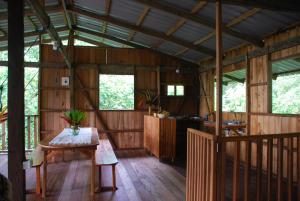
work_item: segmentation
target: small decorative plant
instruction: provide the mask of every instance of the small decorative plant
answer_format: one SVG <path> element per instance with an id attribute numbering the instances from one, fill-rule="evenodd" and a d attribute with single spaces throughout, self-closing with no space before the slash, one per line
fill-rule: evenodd
<path id="1" fill-rule="evenodd" d="M 77 135 L 79 132 L 79 126 L 83 120 L 84 121 L 86 118 L 86 114 L 83 112 L 79 110 L 74 109 L 64 113 L 64 116 L 62 118 L 69 123 L 73 131 L 73 135 Z"/>
<path id="2" fill-rule="evenodd" d="M 152 109 L 153 106 L 157 104 L 158 100 L 158 95 L 157 95 L 153 92 L 148 89 L 141 91 L 141 95 L 145 102 L 147 106 L 148 104 L 149 114 L 150 115 L 151 115 Z"/>

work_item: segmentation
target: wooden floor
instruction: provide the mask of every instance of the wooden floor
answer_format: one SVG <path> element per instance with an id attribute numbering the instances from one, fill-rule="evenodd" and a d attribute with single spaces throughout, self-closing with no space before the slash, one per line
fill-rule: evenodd
<path id="1" fill-rule="evenodd" d="M 91 200 L 112 201 L 172 201 L 181 201 L 185 200 L 185 183 L 184 170 L 159 162 L 156 158 L 148 156 L 142 151 L 122 151 L 117 154 L 119 161 L 117 168 L 117 185 L 118 189 L 115 193 L 111 192 L 106 192 L 96 193 L 94 198 L 89 196 L 89 189 L 90 161 L 87 160 L 77 152 L 71 152 L 65 153 L 64 162 L 61 153 L 53 155 L 50 159 L 52 161 L 48 168 L 48 182 L 47 201 L 87 201 Z M 26 184 L 28 189 L 33 189 L 35 185 L 35 169 L 28 169 L 26 173 L 27 180 Z M 111 186 L 111 167 L 104 167 L 102 174 L 102 184 L 105 186 Z M 0 155 L 0 173 L 7 175 L 7 155 Z M 27 194 L 27 201 L 37 201 L 42 200 L 41 197 L 34 194 Z M 98 175 L 96 182 L 98 186 Z"/>

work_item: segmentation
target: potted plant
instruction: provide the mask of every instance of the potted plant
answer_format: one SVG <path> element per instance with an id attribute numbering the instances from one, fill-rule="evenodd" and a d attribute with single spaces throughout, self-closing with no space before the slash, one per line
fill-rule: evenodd
<path id="1" fill-rule="evenodd" d="M 67 112 L 65 112 L 63 117 L 62 118 L 66 120 L 70 125 L 73 132 L 72 132 L 74 136 L 79 134 L 79 126 L 80 125 L 82 121 L 86 119 L 86 114 L 83 112 L 79 110 L 74 109 Z"/>
<path id="2" fill-rule="evenodd" d="M 156 103 L 157 105 L 158 99 L 158 95 L 157 95 L 153 92 L 148 89 L 141 91 L 141 94 L 146 104 L 147 106 L 148 104 L 148 112 L 150 116 L 152 112 L 152 108 Z"/>

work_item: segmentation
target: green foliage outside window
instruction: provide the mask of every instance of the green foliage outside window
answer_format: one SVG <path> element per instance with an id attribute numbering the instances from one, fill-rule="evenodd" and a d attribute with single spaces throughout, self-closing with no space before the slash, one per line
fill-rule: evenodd
<path id="1" fill-rule="evenodd" d="M 99 77 L 99 84 L 100 88 L 99 93 L 100 98 L 99 99 L 99 108 L 102 110 L 134 110 L 134 75 L 113 75 L 101 74 Z"/>
<path id="2" fill-rule="evenodd" d="M 300 74 L 296 74 L 292 75 L 289 75 L 277 77 L 277 79 L 272 81 L 272 111 L 273 113 L 286 114 L 300 114 Z"/>
<path id="3" fill-rule="evenodd" d="M 245 83 L 231 82 L 229 82 L 225 85 L 223 85 L 223 93 L 222 99 L 223 105 L 222 110 L 226 112 L 245 112 L 246 110 L 246 87 Z M 216 109 L 216 83 L 215 81 L 214 99 L 215 103 L 214 106 L 215 111 Z"/>

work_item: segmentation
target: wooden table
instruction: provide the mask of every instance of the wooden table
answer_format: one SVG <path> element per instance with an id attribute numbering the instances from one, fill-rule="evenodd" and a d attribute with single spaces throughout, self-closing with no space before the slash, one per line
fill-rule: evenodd
<path id="1" fill-rule="evenodd" d="M 59 151 L 70 150 L 78 150 L 84 153 L 89 155 L 91 158 L 91 187 L 90 191 L 91 195 L 94 195 L 95 191 L 95 152 L 99 143 L 99 139 L 97 129 L 92 127 L 91 144 L 83 144 L 77 145 L 73 144 L 63 145 L 50 145 L 49 142 L 56 137 L 56 135 L 52 136 L 50 136 L 41 141 L 40 144 L 41 148 L 44 153 L 43 160 L 43 180 L 42 193 L 42 197 L 45 198 L 46 197 L 47 183 L 47 155 L 52 151 L 56 151 L 61 150 Z"/>

